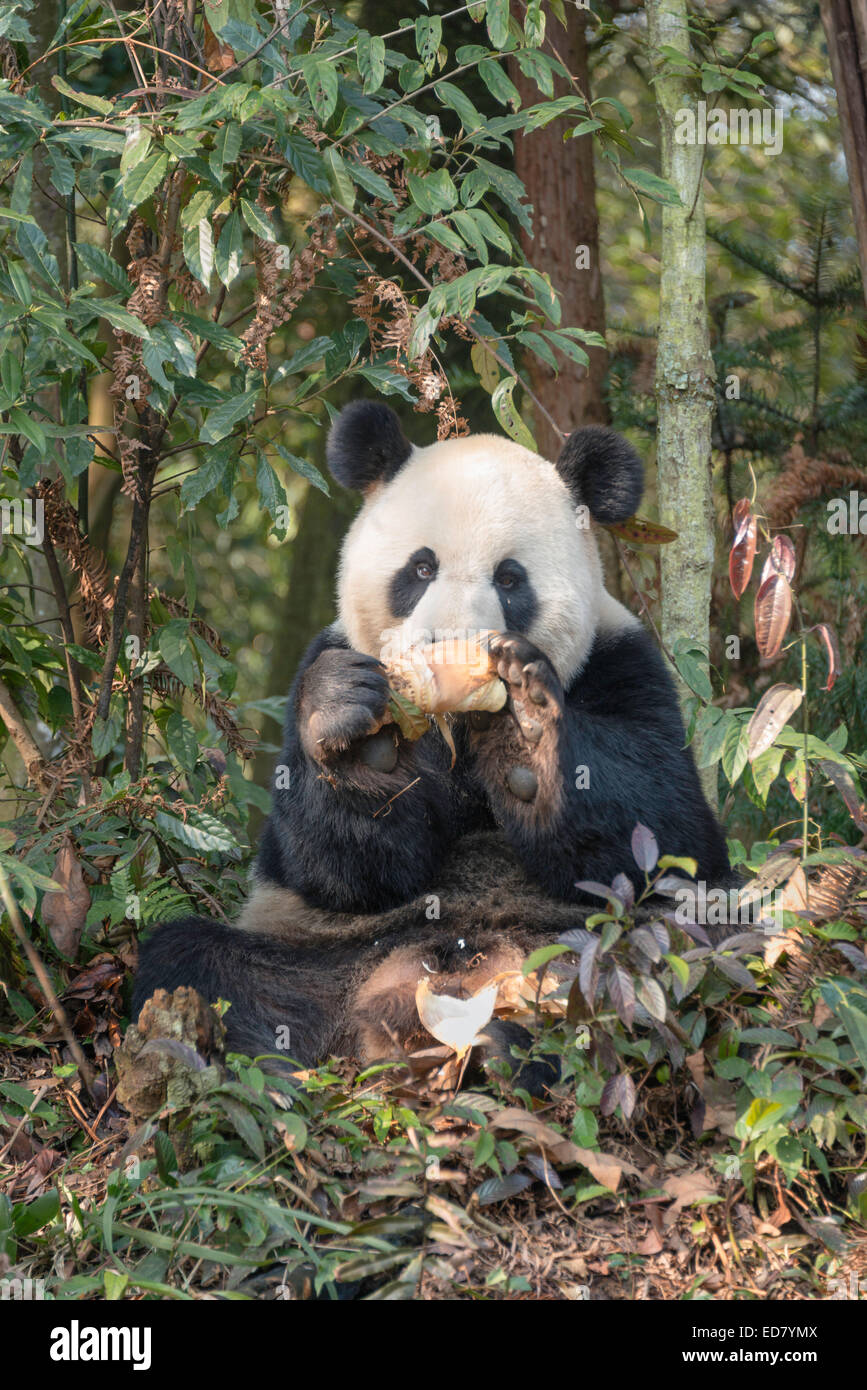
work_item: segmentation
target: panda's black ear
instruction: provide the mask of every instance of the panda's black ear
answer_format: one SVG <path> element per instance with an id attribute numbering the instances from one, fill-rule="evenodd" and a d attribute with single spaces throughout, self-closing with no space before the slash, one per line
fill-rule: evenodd
<path id="1" fill-rule="evenodd" d="M 575 501 L 588 507 L 592 517 L 603 524 L 620 523 L 635 514 L 643 493 L 644 471 L 642 461 L 628 441 L 613 431 L 601 426 L 586 426 L 575 431 L 568 437 L 556 464 L 557 470 L 566 483 Z"/>
<path id="2" fill-rule="evenodd" d="M 411 453 L 413 447 L 404 435 L 398 418 L 390 408 L 382 403 L 362 400 L 347 405 L 340 413 L 330 429 L 326 447 L 327 462 L 333 479 L 346 488 L 363 492 L 375 484 L 388 481 L 396 475 Z"/>

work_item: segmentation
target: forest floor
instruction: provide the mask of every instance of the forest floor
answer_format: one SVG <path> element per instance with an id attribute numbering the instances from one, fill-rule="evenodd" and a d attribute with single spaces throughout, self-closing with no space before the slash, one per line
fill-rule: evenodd
<path id="1" fill-rule="evenodd" d="M 753 1162 L 735 1141 L 735 1091 L 704 1072 L 703 1054 L 692 1055 L 676 1081 L 645 1071 L 630 1124 L 612 1115 L 584 1135 L 589 1112 L 576 1104 L 576 1082 L 561 1083 L 543 1105 L 496 1082 L 455 1090 L 456 1075 L 433 1048 L 407 1068 L 362 1072 L 340 1060 L 290 1080 L 271 1077 L 242 1059 L 212 1066 L 183 1043 L 168 1043 L 160 1055 L 168 1102 L 153 1117 L 137 1123 L 118 1104 L 113 1048 L 120 1040 L 124 963 L 107 956 L 92 963 L 70 986 L 76 1026 L 99 1070 L 88 1092 L 49 1022 L 35 1017 L 25 1035 L 3 1034 L 0 1143 L 0 1276 L 41 1279 L 50 1298 L 320 1298 L 538 1300 L 811 1300 L 828 1298 L 867 1277 L 867 1229 L 844 1210 L 843 1171 L 851 1175 L 860 1165 L 842 1155 L 826 1184 L 812 1171 L 789 1175 L 767 1154 Z"/>

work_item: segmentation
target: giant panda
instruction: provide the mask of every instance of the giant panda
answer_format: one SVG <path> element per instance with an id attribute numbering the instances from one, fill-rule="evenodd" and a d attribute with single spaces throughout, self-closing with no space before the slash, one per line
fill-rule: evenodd
<path id="1" fill-rule="evenodd" d="M 414 995 L 420 978 L 433 973 L 440 991 L 472 990 L 580 920 L 581 880 L 609 882 L 620 871 L 645 884 L 629 850 L 637 821 L 652 829 L 663 853 L 695 858 L 700 880 L 719 881 L 729 873 L 724 839 L 705 798 L 685 739 L 674 686 L 653 640 L 634 616 L 606 591 L 590 519 L 618 523 L 635 513 L 643 491 L 643 467 L 633 448 L 617 434 L 595 425 L 574 431 L 554 464 L 505 437 L 480 433 L 415 448 L 386 404 L 360 401 L 345 407 L 331 427 L 326 453 L 333 479 L 364 499 L 341 548 L 336 622 L 317 636 L 305 654 L 288 698 L 283 751 L 257 858 L 251 895 L 234 927 L 194 918 L 165 924 L 142 945 L 132 1017 L 156 988 L 194 987 L 208 1000 L 227 999 L 227 1046 L 252 1056 L 282 1052 L 306 1066 L 336 1052 L 366 1062 L 400 1053 L 420 1030 Z M 387 642 L 493 630 L 492 650 L 509 698 L 502 712 L 454 717 L 455 759 L 436 727 L 413 743 L 381 725 L 389 691 L 380 656 Z"/>

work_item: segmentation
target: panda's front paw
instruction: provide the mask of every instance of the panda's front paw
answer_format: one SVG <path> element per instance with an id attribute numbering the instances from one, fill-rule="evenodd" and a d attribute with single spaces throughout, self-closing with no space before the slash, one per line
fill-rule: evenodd
<path id="1" fill-rule="evenodd" d="M 299 727 L 305 752 L 318 763 L 329 765 L 378 729 L 385 714 L 389 696 L 388 683 L 382 664 L 375 659 L 357 651 L 340 648 L 324 650 L 305 672 L 302 682 L 299 705 Z"/>
<path id="2" fill-rule="evenodd" d="M 525 740 L 532 745 L 539 743 L 550 721 L 559 719 L 563 709 L 564 693 L 560 680 L 548 658 L 523 635 L 506 632 L 496 634 L 490 641 L 490 651 L 496 662 L 497 673 L 507 686 L 510 710 Z"/>

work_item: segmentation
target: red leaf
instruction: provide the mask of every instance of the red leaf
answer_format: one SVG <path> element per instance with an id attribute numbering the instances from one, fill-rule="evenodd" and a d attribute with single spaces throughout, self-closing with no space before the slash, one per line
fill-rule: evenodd
<path id="1" fill-rule="evenodd" d="M 751 763 L 772 745 L 777 735 L 802 703 L 803 694 L 800 688 L 779 682 L 767 690 L 753 713 L 748 726 L 748 758 Z"/>
<path id="2" fill-rule="evenodd" d="M 836 635 L 834 631 L 828 624 L 823 623 L 815 626 L 812 630 L 820 636 L 824 644 L 828 660 L 828 674 L 827 683 L 823 688 L 826 692 L 831 690 L 842 668 Z"/>
<path id="3" fill-rule="evenodd" d="M 796 566 L 796 556 L 795 549 L 790 539 L 784 535 L 779 535 L 774 538 L 761 574 L 760 587 L 772 573 L 781 573 L 791 583 L 794 578 Z"/>
<path id="4" fill-rule="evenodd" d="M 736 599 L 740 598 L 749 584 L 755 558 L 757 538 L 757 522 L 748 499 L 741 499 L 736 505 L 733 512 L 733 518 L 735 533 L 729 559 L 729 572 L 731 588 Z"/>
<path id="5" fill-rule="evenodd" d="M 756 642 L 762 657 L 771 658 L 778 654 L 789 627 L 792 609 L 792 594 L 789 582 L 785 575 L 775 570 L 761 583 L 756 597 L 754 614 Z"/>
<path id="6" fill-rule="evenodd" d="M 678 533 L 663 526 L 635 515 L 623 523 L 608 523 L 604 529 L 631 544 L 656 545 L 668 544 L 677 539 Z"/>

